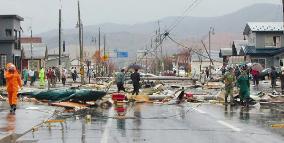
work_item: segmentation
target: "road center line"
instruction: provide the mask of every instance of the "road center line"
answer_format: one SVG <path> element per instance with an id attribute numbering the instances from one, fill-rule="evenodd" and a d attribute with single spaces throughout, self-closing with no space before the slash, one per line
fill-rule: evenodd
<path id="1" fill-rule="evenodd" d="M 107 122 L 105 126 L 101 141 L 99 142 L 102 143 L 108 143 L 108 140 L 109 134 L 113 120 L 113 118 L 108 118 Z M 112 116 L 114 114 L 112 109 L 110 109 L 110 114 L 108 115 Z"/>
<path id="2" fill-rule="evenodd" d="M 206 112 L 202 110 L 192 107 L 192 109 L 202 114 L 206 114 Z"/>
<path id="3" fill-rule="evenodd" d="M 217 122 L 220 124 L 232 129 L 233 131 L 240 132 L 241 130 L 241 129 L 234 126 L 224 121 L 218 120 Z"/>

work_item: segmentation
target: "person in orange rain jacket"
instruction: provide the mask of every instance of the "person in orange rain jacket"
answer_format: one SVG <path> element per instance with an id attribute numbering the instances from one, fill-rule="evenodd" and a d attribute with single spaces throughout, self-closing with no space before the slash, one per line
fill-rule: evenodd
<path id="1" fill-rule="evenodd" d="M 11 113 L 15 113 L 17 102 L 17 96 L 19 88 L 22 87 L 21 80 L 20 76 L 16 68 L 12 63 L 8 63 L 7 66 L 7 70 L 5 71 L 6 85 L 7 90 L 8 94 L 9 103 L 11 108 L 10 111 Z"/>

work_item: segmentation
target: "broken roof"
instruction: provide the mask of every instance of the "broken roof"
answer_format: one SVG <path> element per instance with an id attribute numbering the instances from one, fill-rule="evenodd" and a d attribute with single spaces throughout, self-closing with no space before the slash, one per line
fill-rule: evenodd
<path id="1" fill-rule="evenodd" d="M 244 30 L 244 35 L 248 35 L 250 31 L 255 32 L 283 32 L 283 22 L 248 22 L 246 25 L 245 29 Z"/>

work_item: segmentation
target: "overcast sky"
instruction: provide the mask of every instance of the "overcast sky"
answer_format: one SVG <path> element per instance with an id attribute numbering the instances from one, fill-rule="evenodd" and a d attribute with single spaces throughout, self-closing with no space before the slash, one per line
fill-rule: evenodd
<path id="1" fill-rule="evenodd" d="M 85 25 L 89 25 L 105 23 L 132 24 L 157 20 L 169 16 L 180 16 L 184 11 L 194 0 L 80 0 L 81 6 L 82 20 Z M 0 14 L 17 14 L 25 18 L 25 20 L 22 24 L 25 32 L 30 24 L 32 24 L 34 33 L 41 33 L 58 27 L 58 9 L 60 6 L 60 0 L 0 0 Z M 281 0 L 200 0 L 200 3 L 191 11 L 186 15 L 191 16 L 204 16 L 208 17 L 224 15 L 238 10 L 241 8 L 249 6 L 258 3 L 266 3 L 281 4 Z M 63 18 L 63 28 L 74 28 L 77 21 L 77 0 L 62 0 Z"/>

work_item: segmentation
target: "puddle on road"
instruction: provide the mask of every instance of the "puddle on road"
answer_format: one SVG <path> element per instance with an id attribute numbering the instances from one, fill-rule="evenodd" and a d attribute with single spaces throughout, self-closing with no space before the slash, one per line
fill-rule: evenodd
<path id="1" fill-rule="evenodd" d="M 40 139 L 48 140 L 46 142 L 55 142 L 59 140 L 59 142 L 73 143 L 81 142 L 85 143 L 91 139 L 91 135 L 94 135 L 96 139 L 100 140 L 100 137 L 103 132 L 109 118 L 109 112 L 114 109 L 107 110 L 99 109 L 91 109 L 89 110 L 85 110 L 79 111 L 74 114 L 67 114 L 67 117 L 62 116 L 66 121 L 63 128 L 57 123 L 56 126 L 52 126 L 50 130 L 47 128 L 42 128 L 33 135 L 31 134 L 27 135 L 24 139 L 31 140 L 27 143 L 32 143 L 36 140 L 40 140 L 39 142 L 45 142 Z M 187 115 L 182 111 L 187 109 L 178 106 L 174 106 L 166 105 L 165 106 L 149 104 L 138 104 L 134 106 L 129 106 L 128 113 L 127 115 L 131 115 L 138 118 L 136 119 L 113 119 L 117 121 L 114 122 L 115 125 L 111 132 L 116 132 L 122 137 L 133 136 L 129 139 L 133 142 L 149 142 L 149 140 L 145 138 L 141 135 L 143 131 L 144 123 L 148 121 L 143 119 L 143 117 L 150 116 L 158 116 L 163 114 L 158 114 L 156 113 L 167 112 L 167 114 L 173 114 L 180 113 L 180 117 L 175 117 L 179 120 L 187 120 Z M 276 111 L 272 109 L 261 108 L 257 111 L 262 114 L 258 114 L 250 113 L 253 111 L 240 110 L 237 108 L 227 109 L 220 108 L 222 115 L 223 110 L 224 112 L 223 116 L 230 116 L 239 118 L 239 120 L 244 121 L 255 122 L 256 125 L 261 127 L 268 128 L 279 134 L 284 135 L 283 131 L 279 131 L 279 129 L 275 129 L 271 128 L 271 122 L 279 123 L 279 121 L 283 120 L 284 116 L 283 112 Z M 87 114 L 91 116 L 91 121 L 86 123 L 86 118 Z M 254 113 L 258 110 L 253 110 Z"/>

